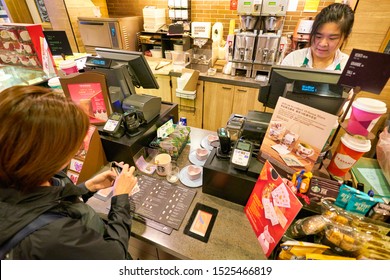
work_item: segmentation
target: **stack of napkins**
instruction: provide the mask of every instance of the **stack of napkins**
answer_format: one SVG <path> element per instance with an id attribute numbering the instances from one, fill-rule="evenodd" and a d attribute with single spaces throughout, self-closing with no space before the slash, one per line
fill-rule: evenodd
<path id="1" fill-rule="evenodd" d="M 176 96 L 181 98 L 190 99 L 194 100 L 196 97 L 196 90 L 192 91 L 188 91 L 179 89 L 177 87 L 176 92 Z"/>

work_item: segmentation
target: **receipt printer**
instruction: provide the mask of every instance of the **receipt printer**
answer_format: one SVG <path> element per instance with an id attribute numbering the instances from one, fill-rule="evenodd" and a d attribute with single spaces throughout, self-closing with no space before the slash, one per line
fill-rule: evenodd
<path id="1" fill-rule="evenodd" d="M 272 113 L 263 112 L 255 111 L 249 111 L 243 126 L 241 135 L 244 139 L 252 141 L 253 143 L 261 145 L 269 124 L 272 116 Z"/>
<path id="2" fill-rule="evenodd" d="M 142 95 L 138 94 L 132 94 L 124 99 L 122 104 L 122 108 L 124 112 L 136 109 L 138 116 L 144 121 L 142 122 L 148 123 L 160 114 L 161 106 L 161 98 L 159 97 L 143 94 Z"/>

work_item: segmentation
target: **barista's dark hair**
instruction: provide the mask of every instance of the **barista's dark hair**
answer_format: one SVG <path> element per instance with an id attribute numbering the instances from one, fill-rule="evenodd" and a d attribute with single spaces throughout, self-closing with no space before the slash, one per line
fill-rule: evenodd
<path id="1" fill-rule="evenodd" d="M 89 126 L 89 118 L 80 107 L 60 94 L 54 92 L 50 89 L 36 86 L 14 86 L 0 92 L 0 188 L 13 188 L 23 191 L 34 188 L 49 180 L 52 176 L 67 164 L 80 148 Z"/>
<path id="2" fill-rule="evenodd" d="M 321 12 L 317 14 L 313 23 L 310 35 L 311 41 L 312 44 L 318 31 L 318 30 L 323 24 L 333 22 L 339 25 L 343 41 L 347 39 L 350 34 L 351 33 L 354 21 L 354 13 L 350 6 L 346 4 L 335 3 L 328 6 L 321 10 Z"/>

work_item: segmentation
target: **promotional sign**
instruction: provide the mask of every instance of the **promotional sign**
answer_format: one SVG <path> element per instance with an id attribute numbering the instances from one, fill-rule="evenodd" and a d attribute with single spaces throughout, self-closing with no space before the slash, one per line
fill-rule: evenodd
<path id="1" fill-rule="evenodd" d="M 73 53 L 68 39 L 65 31 L 55 31 L 49 30 L 51 31 L 43 31 L 43 33 L 47 41 L 52 54 L 53 55 L 73 55 Z"/>
<path id="2" fill-rule="evenodd" d="M 338 84 L 343 86 L 354 87 L 360 87 L 361 90 L 370 92 L 371 93 L 380 94 L 389 79 L 390 73 L 390 54 L 369 51 L 363 50 L 353 49 L 348 61 L 342 73 Z"/>
<path id="3" fill-rule="evenodd" d="M 260 160 L 267 159 L 273 163 L 285 169 L 289 173 L 293 173 L 305 169 L 305 171 L 311 171 L 328 139 L 332 131 L 337 125 L 337 116 L 325 112 L 282 97 L 279 98 L 266 133 L 264 137 L 260 151 Z"/>
<path id="4" fill-rule="evenodd" d="M 282 179 L 270 163 L 266 161 L 260 174 L 253 190 L 244 209 L 246 215 L 256 235 L 265 255 L 268 257 L 279 242 L 286 231 L 302 207 L 302 205 L 290 188 L 285 185 Z"/>

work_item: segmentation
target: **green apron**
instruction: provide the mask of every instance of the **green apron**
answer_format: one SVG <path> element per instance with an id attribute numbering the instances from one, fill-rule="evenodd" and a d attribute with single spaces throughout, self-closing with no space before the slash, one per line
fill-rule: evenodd
<path id="1" fill-rule="evenodd" d="M 308 67 L 309 60 L 306 56 L 301 67 Z M 341 67 L 340 63 L 338 63 L 335 68 L 335 70 L 337 70 L 341 71 Z"/>

